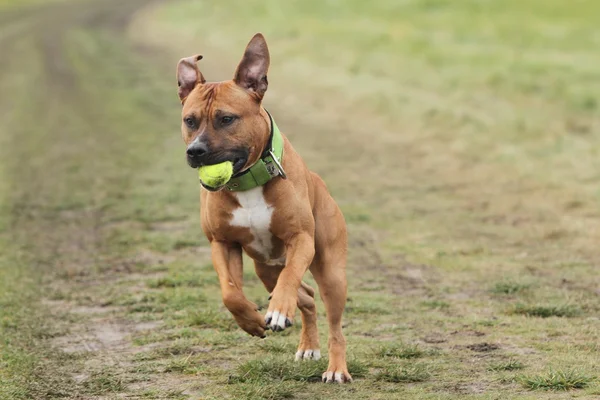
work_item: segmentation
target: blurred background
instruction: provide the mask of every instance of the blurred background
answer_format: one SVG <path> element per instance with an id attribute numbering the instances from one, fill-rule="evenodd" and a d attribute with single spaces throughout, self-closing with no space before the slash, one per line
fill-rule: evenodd
<path id="1" fill-rule="evenodd" d="M 600 394 L 598 355 L 600 343 L 600 163 L 599 152 L 600 62 L 599 3 L 589 0 L 455 0 L 302 1 L 0 0 L 0 399 L 224 398 L 245 399 L 538 399 L 597 398 Z M 264 103 L 307 164 L 324 178 L 350 225 L 349 298 L 344 318 L 354 383 L 343 387 L 316 384 L 327 363 L 293 363 L 300 327 L 257 341 L 241 331 L 221 304 L 219 288 L 199 222 L 197 175 L 185 163 L 175 76 L 176 62 L 183 57 L 203 53 L 200 69 L 209 81 L 230 79 L 249 39 L 258 31 L 265 35 L 271 51 L 270 85 Z M 267 294 L 247 262 L 244 291 L 256 304 L 267 306 Z M 326 349 L 326 323 L 319 301 L 321 344 Z"/>

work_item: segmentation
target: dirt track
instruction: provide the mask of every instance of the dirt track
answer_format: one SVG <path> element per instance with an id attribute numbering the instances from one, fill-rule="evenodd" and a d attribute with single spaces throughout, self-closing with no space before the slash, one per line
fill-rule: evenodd
<path id="1" fill-rule="evenodd" d="M 140 114 L 145 121 L 141 125 L 138 119 L 128 119 L 103 103 L 113 101 L 100 88 L 115 90 L 115 85 L 135 93 L 146 73 L 138 68 L 144 62 L 123 37 L 123 29 L 137 10 L 152 0 L 68 2 L 5 13 L 0 18 L 0 89 L 5 94 L 0 98 L 2 171 L 8 187 L 2 199 L 3 220 L 8 220 L 8 229 L 1 234 L 17 249 L 23 252 L 32 280 L 40 284 L 41 306 L 30 310 L 31 314 L 41 313 L 31 329 L 44 337 L 43 341 L 34 340 L 26 343 L 43 358 L 35 369 L 17 378 L 25 391 L 14 390 L 14 398 L 102 398 L 103 394 L 125 385 L 118 375 L 131 366 L 132 348 L 130 335 L 137 331 L 151 329 L 160 323 L 124 321 L 113 306 L 93 296 L 122 282 L 129 286 L 139 278 L 133 266 L 141 262 L 150 265 L 162 262 L 160 256 L 148 253 L 147 257 L 136 255 L 133 259 L 107 248 L 106 234 L 120 224 L 118 212 L 111 209 L 111 198 L 127 195 L 135 176 L 121 171 L 140 169 L 149 162 L 142 150 L 128 147 L 140 137 L 140 130 L 152 125 L 160 127 L 162 111 L 160 102 L 136 103 L 139 94 L 123 99 L 123 111 Z M 169 383 L 156 381 L 151 384 L 159 397 L 171 390 Z M 128 393 L 146 392 L 146 385 L 143 381 L 129 386 Z M 185 383 L 178 381 L 174 392 L 185 392 Z M 45 321 L 43 314 L 51 312 L 51 321 Z M 147 135 L 149 141 L 157 135 Z"/>

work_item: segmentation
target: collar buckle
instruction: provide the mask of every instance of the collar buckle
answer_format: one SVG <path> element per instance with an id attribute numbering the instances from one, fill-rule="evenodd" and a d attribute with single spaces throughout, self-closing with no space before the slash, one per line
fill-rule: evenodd
<path id="1" fill-rule="evenodd" d="M 265 163 L 266 168 L 269 174 L 272 178 L 277 176 L 281 176 L 283 179 L 287 179 L 287 175 L 279 161 L 271 149 L 268 153 L 272 161 Z"/>
<path id="2" fill-rule="evenodd" d="M 268 143 L 259 160 L 253 165 L 237 176 L 230 179 L 226 186 L 229 191 L 246 191 L 264 185 L 271 180 L 281 175 L 282 179 L 287 179 L 287 175 L 282 165 L 282 161 L 284 156 L 284 147 L 285 143 L 282 135 L 269 113 L 268 113 L 271 123 L 271 131 Z"/>

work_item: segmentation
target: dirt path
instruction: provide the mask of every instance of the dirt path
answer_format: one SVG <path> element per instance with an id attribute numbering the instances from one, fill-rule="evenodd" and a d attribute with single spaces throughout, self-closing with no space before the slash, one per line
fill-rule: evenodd
<path id="1" fill-rule="evenodd" d="M 143 179 L 144 166 L 160 154 L 158 148 L 147 152 L 152 139 L 159 139 L 162 112 L 160 101 L 142 104 L 143 93 L 106 93 L 105 89 L 124 81 L 123 90 L 138 90 L 145 73 L 136 71 L 143 61 L 122 39 L 122 30 L 137 10 L 152 1 L 69 2 L 7 13 L 1 17 L 0 46 L 0 77 L 2 92 L 12 94 L 0 98 L 2 158 L 2 175 L 7 186 L 2 198 L 2 220 L 6 220 L 8 228 L 1 234 L 14 252 L 23 252 L 23 263 L 35 291 L 21 307 L 37 317 L 21 334 L 32 338 L 18 342 L 17 332 L 6 331 L 15 336 L 14 341 L 37 353 L 34 365 L 15 372 L 20 375 L 3 387 L 11 398 L 105 398 L 110 393 L 121 392 L 130 399 L 139 396 L 162 398 L 179 396 L 188 385 L 180 378 L 174 385 L 166 374 L 156 377 L 144 372 L 136 374 L 133 358 L 147 349 L 141 346 L 134 349 L 131 338 L 134 333 L 154 329 L 160 322 L 125 319 L 123 305 L 113 304 L 104 291 L 111 292 L 123 284 L 133 293 L 143 279 L 160 276 L 151 268 L 164 262 L 166 258 L 149 250 L 142 255 L 128 249 L 128 240 L 124 238 L 120 255 L 110 237 L 118 234 L 119 227 L 134 228 L 142 222 L 128 220 L 113 202 L 114 198 L 130 196 L 136 179 Z M 147 135 L 149 143 L 135 148 L 130 147 L 150 125 L 157 128 Z M 150 92 L 162 96 L 150 83 L 143 83 Z M 122 174 L 123 169 L 132 170 L 134 174 Z M 138 273 L 136 267 L 142 264 L 144 271 Z M 137 117 L 127 119 L 127 112 Z M 15 355 L 15 365 L 22 365 Z M 17 321 L 23 324 L 27 315 Z"/>

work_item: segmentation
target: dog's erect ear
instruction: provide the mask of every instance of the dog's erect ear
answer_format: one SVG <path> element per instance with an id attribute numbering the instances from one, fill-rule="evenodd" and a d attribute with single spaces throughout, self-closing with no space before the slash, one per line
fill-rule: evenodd
<path id="1" fill-rule="evenodd" d="M 263 97 L 268 87 L 267 74 L 270 62 L 270 57 L 266 41 L 262 34 L 257 33 L 251 40 L 247 46 L 243 57 L 236 70 L 234 79 L 235 83 L 243 88 L 256 94 L 260 101 Z"/>
<path id="2" fill-rule="evenodd" d="M 195 56 L 184 58 L 179 61 L 177 68 L 178 93 L 181 101 L 183 102 L 184 100 L 198 83 L 205 83 L 205 80 L 196 63 L 204 57 L 201 55 L 195 55 Z"/>

